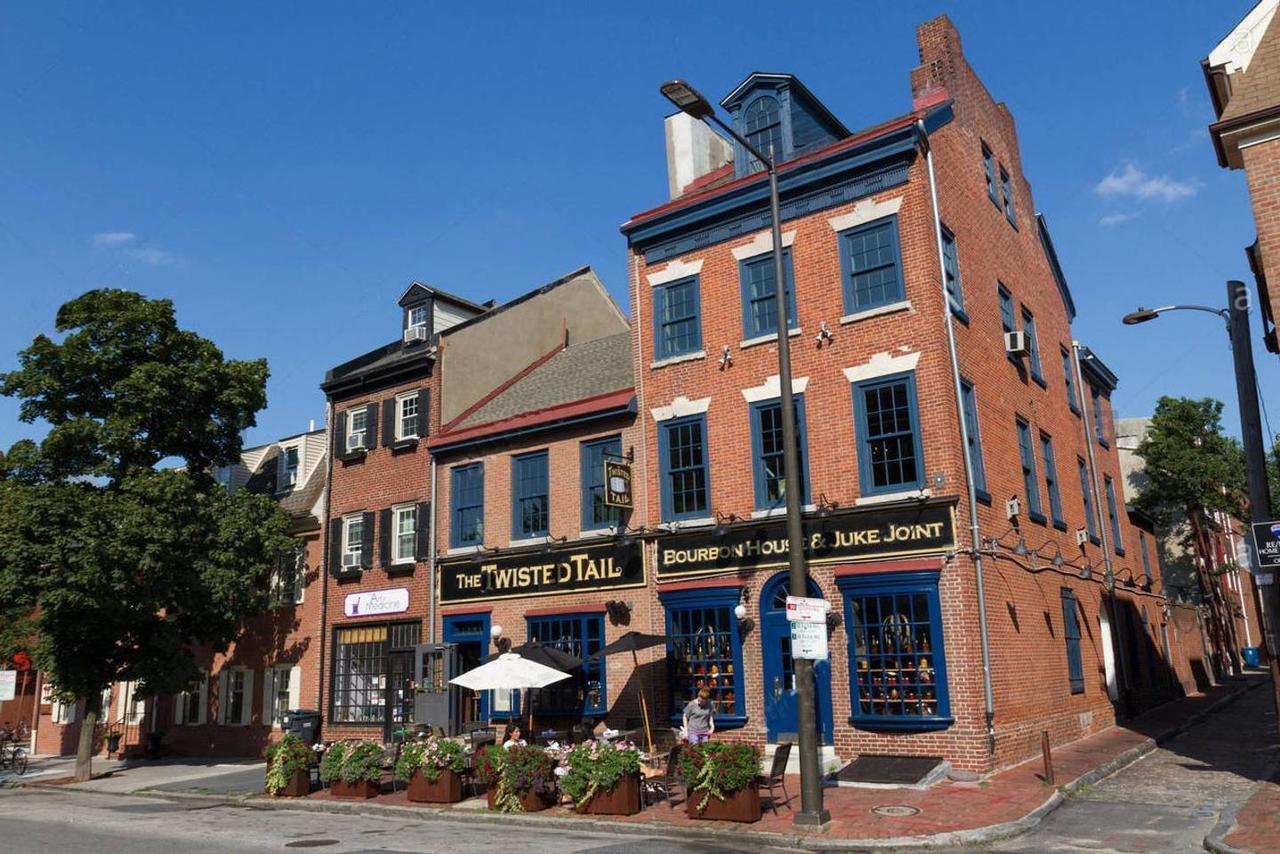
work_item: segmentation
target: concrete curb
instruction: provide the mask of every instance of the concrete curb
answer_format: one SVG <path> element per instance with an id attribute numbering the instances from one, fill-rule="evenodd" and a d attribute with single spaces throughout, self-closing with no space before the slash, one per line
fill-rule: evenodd
<path id="1" fill-rule="evenodd" d="M 1223 811 L 1215 825 L 1203 840 L 1203 846 L 1206 850 L 1220 854 L 1253 854 L 1252 850 L 1239 848 L 1226 843 L 1226 838 L 1236 827 L 1237 811 L 1280 771 L 1280 762 L 1270 764 L 1263 772 L 1263 780 L 1251 789 L 1248 796 L 1236 804 Z"/>
<path id="2" fill-rule="evenodd" d="M 700 840 L 741 846 L 746 838 L 754 845 L 817 851 L 888 851 L 977 845 L 1015 837 L 1031 830 L 1079 789 L 1097 783 L 1133 763 L 1254 688 L 1268 683 L 1261 681 L 1231 692 L 1169 729 L 1139 744 L 1055 790 L 1042 804 L 1018 819 L 983 827 L 922 836 L 869 839 L 838 839 L 737 829 L 731 830 L 689 828 L 653 823 L 612 822 L 598 819 L 509 815 L 414 806 L 385 805 L 363 802 L 264 799 L 253 796 L 233 796 L 145 789 L 127 793 L 105 792 L 95 793 L 128 797 L 140 796 L 217 803 L 254 809 L 312 811 L 350 815 L 376 815 L 485 824 L 496 821 L 532 828 L 567 829 L 660 839 Z M 89 789 L 33 782 L 17 786 L 64 792 L 93 792 Z M 1210 848 L 1210 836 L 1204 840 L 1207 850 L 1246 854 L 1228 846 Z M 1231 810 L 1231 821 L 1221 835 L 1230 831 L 1235 819 Z"/>

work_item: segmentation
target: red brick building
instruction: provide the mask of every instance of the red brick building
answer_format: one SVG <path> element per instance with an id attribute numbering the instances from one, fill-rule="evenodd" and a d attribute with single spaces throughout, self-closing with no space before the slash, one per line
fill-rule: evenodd
<path id="1" fill-rule="evenodd" d="M 658 604 L 652 626 L 673 635 L 671 715 L 700 686 L 711 687 L 722 733 L 764 745 L 795 737 L 794 679 L 785 611 L 786 560 L 781 511 L 786 488 L 803 490 L 812 590 L 830 602 L 830 658 L 817 666 L 819 726 L 831 756 L 883 753 L 941 756 L 960 768 L 985 771 L 1023 759 L 1046 728 L 1056 743 L 1077 738 L 1175 693 L 1177 645 L 1165 641 L 1166 601 L 1143 574 L 1139 537 L 1126 512 L 1109 404 L 1117 379 L 1096 354 L 1073 340 L 1074 301 L 1024 174 L 1013 119 L 970 68 L 953 25 L 943 16 L 919 27 L 920 65 L 911 72 L 911 111 L 853 133 L 792 75 L 752 73 L 721 102 L 740 132 L 778 155 L 803 482 L 792 487 L 783 480 L 766 175 L 739 149 L 727 165 L 697 177 L 669 202 L 633 217 L 622 227 L 630 245 L 633 339 L 643 441 L 636 454 L 636 480 L 648 485 L 645 512 L 653 522 L 650 571 Z M 671 163 L 671 174 L 690 175 L 689 163 Z M 976 498 L 976 526 L 970 522 L 970 481 Z M 669 136 L 689 120 L 674 116 Z"/>

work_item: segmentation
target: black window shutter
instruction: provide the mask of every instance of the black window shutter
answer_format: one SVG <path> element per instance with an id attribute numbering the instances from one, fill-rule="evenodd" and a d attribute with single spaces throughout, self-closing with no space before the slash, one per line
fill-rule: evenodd
<path id="1" fill-rule="evenodd" d="M 382 405 L 383 419 L 383 446 L 390 447 L 396 440 L 396 408 L 397 402 L 395 398 L 391 398 L 383 401 Z"/>
<path id="2" fill-rule="evenodd" d="M 425 437 L 429 435 L 430 413 L 430 390 L 425 388 L 418 391 L 418 436 Z"/>
<path id="3" fill-rule="evenodd" d="M 377 403 L 369 403 L 366 408 L 366 440 L 368 449 L 371 450 L 377 447 L 378 425 L 378 407 Z"/>
<path id="4" fill-rule="evenodd" d="M 363 522 L 362 544 L 361 555 L 361 568 L 368 569 L 373 567 L 373 531 L 376 514 L 372 512 L 366 512 L 362 514 Z"/>
<path id="5" fill-rule="evenodd" d="M 336 574 L 342 572 L 342 548 L 344 531 L 342 517 L 336 517 L 331 520 L 329 531 L 329 566 L 330 572 Z"/>
<path id="6" fill-rule="evenodd" d="M 421 502 L 417 504 L 416 523 L 416 549 L 415 558 L 420 561 L 428 559 L 429 544 L 428 540 L 431 516 L 431 502 Z"/>
<path id="7" fill-rule="evenodd" d="M 347 417 L 345 412 L 340 412 L 335 415 L 333 434 L 333 454 L 335 459 L 346 459 L 346 437 Z"/>
<path id="8" fill-rule="evenodd" d="M 391 564 L 391 539 L 392 513 L 391 509 L 380 510 L 379 533 L 379 555 L 380 565 L 385 567 Z"/>

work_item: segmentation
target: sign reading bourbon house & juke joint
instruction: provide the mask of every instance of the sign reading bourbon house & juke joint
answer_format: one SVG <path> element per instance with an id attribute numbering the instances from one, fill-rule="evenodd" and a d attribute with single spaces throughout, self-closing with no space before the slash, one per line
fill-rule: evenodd
<path id="1" fill-rule="evenodd" d="M 883 558 L 944 552 L 955 544 L 954 506 L 950 503 L 922 503 L 911 506 L 836 512 L 824 517 L 810 515 L 803 520 L 806 562 L 818 565 L 873 558 Z M 658 538 L 656 573 L 658 579 L 718 572 L 730 569 L 759 569 L 783 566 L 790 560 L 785 518 L 779 517 L 766 522 L 732 526 L 719 535 L 713 528 Z"/>
<path id="2" fill-rule="evenodd" d="M 592 543 L 572 543 L 547 549 L 541 548 L 488 553 L 440 562 L 440 602 L 457 603 L 519 597 L 543 596 L 563 593 L 645 586 L 645 577 L 641 545 L 637 539 L 623 545 L 610 539 Z"/>

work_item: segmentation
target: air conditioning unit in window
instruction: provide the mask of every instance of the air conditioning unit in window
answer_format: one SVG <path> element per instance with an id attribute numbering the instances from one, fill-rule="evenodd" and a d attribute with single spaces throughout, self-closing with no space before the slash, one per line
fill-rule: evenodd
<path id="1" fill-rule="evenodd" d="M 1020 501 L 1016 496 L 1007 501 L 1005 506 L 1007 518 L 1011 520 L 1014 519 L 1020 515 Z"/>
<path id="2" fill-rule="evenodd" d="M 342 565 L 344 569 L 359 568 L 360 560 L 360 554 L 356 552 L 344 552 L 342 556 Z"/>
<path id="3" fill-rule="evenodd" d="M 1086 528 L 1080 528 L 1076 530 L 1075 538 L 1077 546 L 1084 546 L 1088 540 L 1088 534 Z"/>
<path id="4" fill-rule="evenodd" d="M 1028 339 L 1025 331 L 1021 330 L 1015 330 L 1004 333 L 1006 351 L 1009 355 L 1018 356 L 1026 356 L 1029 352 Z"/>
<path id="5" fill-rule="evenodd" d="M 348 452 L 365 450 L 365 433 L 362 431 L 348 433 L 346 445 Z"/>
<path id="6" fill-rule="evenodd" d="M 428 337 L 426 326 L 416 325 L 418 326 L 410 326 L 405 329 L 403 335 L 403 342 L 407 345 L 415 342 L 426 341 Z"/>

